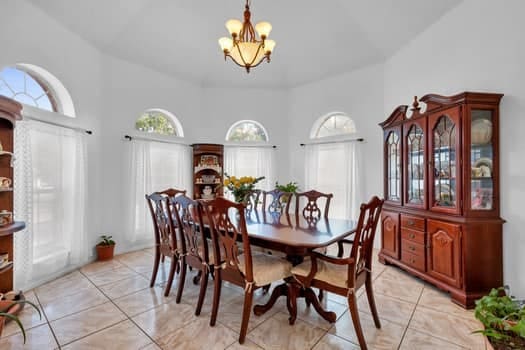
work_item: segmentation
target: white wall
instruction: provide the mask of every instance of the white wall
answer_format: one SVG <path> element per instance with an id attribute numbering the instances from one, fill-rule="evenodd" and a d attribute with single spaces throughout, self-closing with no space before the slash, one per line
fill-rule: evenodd
<path id="1" fill-rule="evenodd" d="M 510 285 L 514 294 L 525 298 L 525 274 L 523 270 L 525 263 L 525 245 L 523 200 L 525 196 L 525 164 L 522 153 L 525 148 L 525 120 L 523 116 L 525 109 L 525 42 L 524 36 L 525 26 L 522 16 L 525 11 L 525 2 L 521 0 L 494 1 L 488 0 L 466 0 L 447 14 L 385 63 L 385 116 L 389 114 L 398 104 L 411 104 L 413 94 L 422 95 L 427 93 L 452 94 L 467 90 L 505 93 L 500 110 L 500 139 L 501 215 L 507 222 L 504 226 L 504 282 Z"/>
<path id="2" fill-rule="evenodd" d="M 88 141 L 88 153 L 89 161 L 88 182 L 90 190 L 88 196 L 88 218 L 99 218 L 98 206 L 100 191 L 100 183 L 101 173 L 98 161 L 100 150 L 101 135 L 100 131 L 101 81 L 101 56 L 99 51 L 51 19 L 39 9 L 23 1 L 11 0 L 2 0 L 0 15 L 0 68 L 18 63 L 30 63 L 41 67 L 53 74 L 62 82 L 72 96 L 75 105 L 77 117 L 69 122 L 74 125 L 83 127 L 93 131 L 93 135 L 87 137 Z M 100 220 L 90 219 L 88 229 L 91 245 L 94 246 L 102 226 Z"/>
<path id="3" fill-rule="evenodd" d="M 364 177 L 363 182 L 364 189 L 363 194 L 366 198 L 376 194 L 382 195 L 382 132 L 378 123 L 384 120 L 383 103 L 383 65 L 373 65 L 368 67 L 339 76 L 291 89 L 289 103 L 289 128 L 290 132 L 288 136 L 291 162 L 291 180 L 298 181 L 300 185 L 304 185 L 304 149 L 299 145 L 309 141 L 311 128 L 317 119 L 331 112 L 344 112 L 354 120 L 359 137 L 363 137 L 365 141 L 361 146 L 364 157 L 363 168 Z"/>

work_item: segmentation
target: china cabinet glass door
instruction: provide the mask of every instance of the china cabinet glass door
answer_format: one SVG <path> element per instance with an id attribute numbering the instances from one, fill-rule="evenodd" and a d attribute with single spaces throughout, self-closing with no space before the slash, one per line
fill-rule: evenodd
<path id="1" fill-rule="evenodd" d="M 438 211 L 459 213 L 461 205 L 458 198 L 461 196 L 459 173 L 459 140 L 460 134 L 458 129 L 459 121 L 459 111 L 456 109 L 448 113 L 430 117 L 431 137 L 431 162 L 432 166 L 430 175 L 431 181 L 431 209 Z"/>
<path id="2" fill-rule="evenodd" d="M 470 158 L 471 162 L 470 185 L 470 206 L 472 210 L 482 210 L 486 211 L 494 209 L 493 196 L 494 189 L 493 158 L 494 153 L 493 144 L 493 114 L 491 110 L 487 110 L 471 109 L 471 131 Z"/>
<path id="3" fill-rule="evenodd" d="M 408 127 L 408 131 L 405 137 L 406 153 L 406 164 L 407 168 L 405 174 L 406 174 L 405 185 L 405 205 L 419 207 L 424 207 L 425 205 L 425 156 L 425 141 L 423 128 L 419 124 L 415 123 Z"/>
<path id="4" fill-rule="evenodd" d="M 386 196 L 388 201 L 396 202 L 400 202 L 401 198 L 401 138 L 398 130 L 394 130 L 389 133 L 386 142 L 386 155 L 387 153 L 386 163 L 387 171 Z"/>

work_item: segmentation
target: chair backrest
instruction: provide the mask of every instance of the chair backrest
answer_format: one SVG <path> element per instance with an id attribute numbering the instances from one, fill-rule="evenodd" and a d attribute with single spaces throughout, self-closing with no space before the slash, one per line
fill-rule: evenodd
<path id="1" fill-rule="evenodd" d="M 261 193 L 262 191 L 257 189 L 251 191 L 246 195 L 245 200 L 246 208 L 247 212 L 256 211 L 258 206 L 260 202 Z"/>
<path id="2" fill-rule="evenodd" d="M 251 249 L 246 226 L 245 209 L 245 205 L 241 203 L 235 203 L 223 197 L 217 197 L 216 199 L 205 201 L 200 201 L 204 209 L 205 216 L 209 224 L 213 245 L 214 260 L 214 265 L 221 268 L 221 278 L 225 278 L 231 282 L 235 282 L 242 285 L 246 282 L 253 282 L 253 270 Z M 242 253 L 244 256 L 244 275 L 241 271 L 239 257 L 241 253 L 237 242 L 242 243 Z"/>
<path id="3" fill-rule="evenodd" d="M 301 214 L 305 219 L 309 223 L 318 221 L 321 217 L 328 218 L 328 214 L 331 200 L 333 198 L 333 194 L 329 193 L 329 194 L 319 192 L 315 190 L 312 190 L 300 193 L 296 193 L 296 200 L 295 215 L 298 216 Z M 324 210 L 320 209 L 318 202 L 322 198 L 326 199 L 325 200 Z M 306 199 L 306 205 L 301 209 L 300 207 L 302 198 Z"/>
<path id="4" fill-rule="evenodd" d="M 158 192 L 158 193 L 167 195 L 169 197 L 174 197 L 180 194 L 185 195 L 187 191 L 185 190 L 181 190 L 172 188 L 168 188 L 168 189 L 161 191 Z"/>
<path id="5" fill-rule="evenodd" d="M 170 199 L 173 208 L 173 212 L 177 223 L 177 228 L 180 234 L 179 235 L 182 247 L 181 248 L 182 254 L 186 254 L 189 259 L 190 256 L 197 259 L 197 262 L 205 262 L 207 265 L 209 255 L 207 242 L 203 228 L 202 211 L 202 207 L 199 202 L 190 198 L 185 195 L 178 195 Z"/>
<path id="6" fill-rule="evenodd" d="M 349 270 L 349 277 L 348 281 L 352 281 L 358 275 L 365 271 L 371 271 L 372 263 L 373 243 L 377 227 L 384 200 L 375 196 L 367 203 L 360 204 L 360 215 L 358 221 L 350 256 L 353 257 L 355 262 Z"/>
<path id="7" fill-rule="evenodd" d="M 153 222 L 154 228 L 155 241 L 156 245 L 160 247 L 161 252 L 165 255 L 171 255 L 178 251 L 177 241 L 174 222 L 171 210 L 171 206 L 169 198 L 166 194 L 156 192 L 150 195 L 145 195 Z"/>
<path id="8" fill-rule="evenodd" d="M 290 192 L 284 192 L 276 189 L 269 191 L 262 191 L 263 201 L 263 210 L 271 213 L 275 213 L 284 214 L 289 213 L 289 210 L 291 199 L 294 193 Z M 270 201 L 267 203 L 267 197 L 270 197 Z"/>

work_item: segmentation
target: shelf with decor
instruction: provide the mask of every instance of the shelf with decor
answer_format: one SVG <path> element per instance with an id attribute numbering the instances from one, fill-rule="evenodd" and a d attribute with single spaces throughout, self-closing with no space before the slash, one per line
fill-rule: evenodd
<path id="1" fill-rule="evenodd" d="M 219 144 L 193 144 L 193 197 L 196 199 L 212 199 L 218 196 L 223 196 L 223 191 L 222 187 L 223 179 L 223 160 L 224 146 Z"/>
<path id="2" fill-rule="evenodd" d="M 503 269 L 502 228 L 504 221 L 500 216 L 499 199 L 499 104 L 503 94 L 465 92 L 453 96 L 427 95 L 419 100 L 415 99 L 410 114 L 406 105 L 400 106 L 380 125 L 383 129 L 385 202 L 381 219 L 382 246 L 378 259 L 384 263 L 395 265 L 449 292 L 453 301 L 464 307 L 473 307 L 476 299 L 503 283 Z M 426 104 L 425 112 L 421 112 L 420 101 Z"/>
<path id="3" fill-rule="evenodd" d="M 14 137 L 13 133 L 16 121 L 21 119 L 21 115 L 22 105 L 15 101 L 0 95 L 0 254 L 3 258 L 0 264 L 0 293 L 5 293 L 13 290 L 13 265 L 15 260 L 14 251 L 14 233 L 22 230 L 26 227 L 24 222 L 14 221 L 13 214 L 13 204 L 14 194 L 13 183 L 14 175 L 13 162 L 15 158 L 13 154 L 14 146 Z"/>

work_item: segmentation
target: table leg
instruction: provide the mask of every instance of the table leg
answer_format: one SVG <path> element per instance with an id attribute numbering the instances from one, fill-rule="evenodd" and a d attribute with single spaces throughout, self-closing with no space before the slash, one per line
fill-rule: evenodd
<path id="1" fill-rule="evenodd" d="M 272 293 L 269 300 L 266 304 L 262 305 L 255 305 L 253 311 L 254 309 L 254 314 L 258 316 L 262 315 L 272 308 L 275 303 L 280 296 L 288 296 L 288 287 L 287 283 L 283 283 L 275 288 Z"/>

